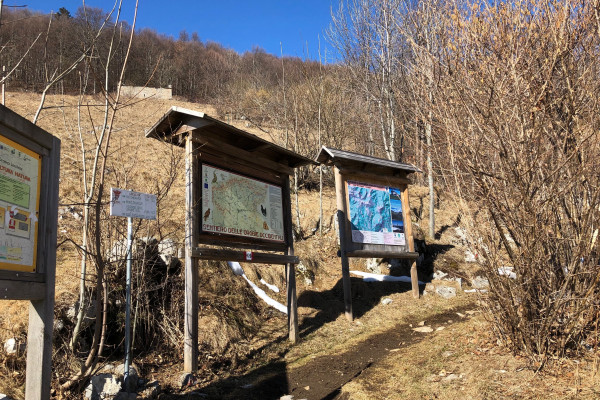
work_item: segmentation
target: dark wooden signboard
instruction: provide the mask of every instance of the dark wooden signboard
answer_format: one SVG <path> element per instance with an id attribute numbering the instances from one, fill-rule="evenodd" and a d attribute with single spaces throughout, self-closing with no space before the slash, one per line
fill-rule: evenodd
<path id="1" fill-rule="evenodd" d="M 27 342 L 27 357 L 25 399 L 30 400 L 50 399 L 55 280 L 60 152 L 60 140 L 7 108 L 0 105 L 0 300 L 26 300 L 30 302 Z"/>
<path id="2" fill-rule="evenodd" d="M 415 259 L 419 256 L 414 250 L 408 191 L 409 180 L 407 174 L 420 171 L 414 166 L 335 149 L 323 147 L 316 160 L 334 167 L 335 177 L 342 272 L 346 316 L 349 320 L 353 320 L 348 257 L 378 257 Z M 411 268 L 411 278 L 414 297 L 419 297 L 416 261 Z"/>
<path id="3" fill-rule="evenodd" d="M 198 324 L 197 259 L 276 264 L 287 265 L 287 299 L 289 338 L 296 343 L 298 339 L 298 328 L 295 275 L 295 265 L 300 261 L 294 256 L 289 178 L 296 167 L 316 163 L 311 160 L 202 113 L 173 106 L 145 135 L 186 148 L 186 241 L 185 262 L 186 298 L 184 353 L 184 370 L 191 373 L 197 371 L 198 341 Z"/>

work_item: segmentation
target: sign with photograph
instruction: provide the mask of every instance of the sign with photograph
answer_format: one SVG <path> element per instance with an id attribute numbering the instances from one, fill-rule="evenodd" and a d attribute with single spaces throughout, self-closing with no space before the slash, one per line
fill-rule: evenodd
<path id="1" fill-rule="evenodd" d="M 352 241 L 356 243 L 391 245 L 406 245 L 401 197 L 401 190 L 391 187 L 348 181 L 347 188 L 349 209 L 352 237 Z"/>
<path id="2" fill-rule="evenodd" d="M 111 188 L 110 211 L 110 216 L 117 216 L 134 218 L 155 220 L 157 211 L 156 196 L 151 194 L 144 193 L 115 188 Z"/>
<path id="3" fill-rule="evenodd" d="M 34 152 L 0 135 L 0 270 L 35 272 L 36 266 L 37 236 L 41 166 L 41 156 Z"/>
<path id="4" fill-rule="evenodd" d="M 284 234 L 282 192 L 281 187 L 270 184 L 208 165 L 202 164 L 202 212 L 200 216 L 202 225 L 202 231 L 257 239 L 275 242 L 284 242 Z"/>

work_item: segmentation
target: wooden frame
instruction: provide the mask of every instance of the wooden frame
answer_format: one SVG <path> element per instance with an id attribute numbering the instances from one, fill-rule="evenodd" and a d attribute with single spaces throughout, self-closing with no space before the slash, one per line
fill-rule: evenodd
<path id="1" fill-rule="evenodd" d="M 50 398 L 55 281 L 56 253 L 60 156 L 60 140 L 7 108 L 0 105 L 0 135 L 16 143 L 41 157 L 39 193 L 39 212 L 37 226 L 37 256 L 35 260 L 35 272 L 25 272 L 6 270 L 0 270 L 0 299 L 30 300 L 27 342 L 27 356 L 25 398 L 29 400 L 41 400 Z"/>
<path id="2" fill-rule="evenodd" d="M 150 137 L 185 147 L 186 159 L 185 287 L 184 356 L 184 372 L 195 373 L 198 366 L 198 282 L 197 259 L 277 264 L 286 264 L 288 325 L 289 339 L 295 343 L 299 340 L 295 274 L 295 265 L 300 261 L 294 255 L 289 177 L 296 167 L 316 163 L 309 159 L 210 117 L 205 114 L 173 106 L 145 135 Z M 223 169 L 247 178 L 266 182 L 281 188 L 284 239 L 282 242 L 206 231 L 201 229 L 202 182 L 202 165 Z"/>
<path id="3" fill-rule="evenodd" d="M 413 297 L 418 298 L 419 292 L 416 263 L 418 255 L 414 250 L 408 191 L 409 180 L 406 174 L 420 171 L 412 166 L 334 149 L 323 147 L 316 160 L 334 167 L 340 246 L 340 253 L 342 268 L 342 281 L 344 292 L 345 314 L 348 320 L 353 320 L 352 301 L 348 258 L 354 257 L 377 257 L 400 258 L 413 260 L 411 267 L 411 278 Z M 401 191 L 402 212 L 405 238 L 405 245 L 400 245 L 364 243 L 352 240 L 350 208 L 348 192 L 348 182 L 353 182 L 395 188 Z"/>

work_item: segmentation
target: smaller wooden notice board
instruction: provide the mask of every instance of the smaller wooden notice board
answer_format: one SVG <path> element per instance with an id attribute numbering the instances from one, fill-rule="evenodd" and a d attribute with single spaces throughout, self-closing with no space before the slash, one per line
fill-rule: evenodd
<path id="1" fill-rule="evenodd" d="M 408 174 L 421 171 L 414 166 L 332 148 L 323 147 L 317 158 L 317 162 L 334 167 L 337 200 L 340 247 L 344 292 L 347 318 L 353 319 L 349 277 L 348 257 L 379 257 L 415 259 L 419 256 L 414 250 L 408 191 L 409 180 Z M 411 268 L 411 277 L 414 292 L 418 298 L 418 281 L 416 275 L 416 263 Z"/>

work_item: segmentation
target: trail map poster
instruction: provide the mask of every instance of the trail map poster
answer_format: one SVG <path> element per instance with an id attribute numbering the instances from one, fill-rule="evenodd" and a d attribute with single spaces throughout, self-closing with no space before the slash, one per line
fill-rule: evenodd
<path id="1" fill-rule="evenodd" d="M 282 191 L 280 187 L 204 164 L 202 164 L 202 211 L 201 215 L 202 231 L 246 237 L 277 242 L 284 242 L 284 234 L 282 200 Z"/>
<path id="2" fill-rule="evenodd" d="M 41 157 L 30 150 L 0 135 L 0 270 L 34 272 L 35 268 L 37 245 L 37 218 L 39 210 L 39 198 L 41 167 Z"/>
<path id="3" fill-rule="evenodd" d="M 396 188 L 348 181 L 347 189 L 352 238 L 352 242 L 359 243 L 393 245 L 406 245 L 402 209 L 401 190 Z"/>

